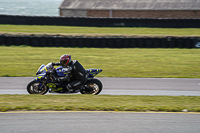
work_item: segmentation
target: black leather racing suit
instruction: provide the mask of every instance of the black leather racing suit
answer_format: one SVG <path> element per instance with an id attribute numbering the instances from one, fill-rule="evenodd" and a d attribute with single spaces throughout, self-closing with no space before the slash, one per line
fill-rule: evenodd
<path id="1" fill-rule="evenodd" d="M 67 89 L 70 89 L 75 88 L 80 85 L 84 84 L 87 80 L 87 73 L 83 66 L 76 60 L 74 60 L 70 62 L 69 65 L 67 73 L 65 77 L 59 77 L 58 80 L 61 81 L 66 81 L 70 79 L 71 79 L 72 82 L 67 85 Z M 60 63 L 55 63 L 53 64 L 57 65 Z"/>

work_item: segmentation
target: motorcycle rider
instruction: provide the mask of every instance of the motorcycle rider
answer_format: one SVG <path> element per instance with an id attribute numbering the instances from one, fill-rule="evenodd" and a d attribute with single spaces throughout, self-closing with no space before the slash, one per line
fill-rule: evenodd
<path id="1" fill-rule="evenodd" d="M 55 79 L 53 79 L 57 82 L 64 81 L 69 81 L 71 79 L 72 82 L 67 85 L 66 88 L 69 92 L 73 92 L 75 88 L 75 91 L 77 91 L 78 87 L 79 87 L 84 84 L 87 80 L 87 73 L 83 66 L 76 60 L 71 60 L 71 55 L 65 54 L 60 57 L 60 63 L 54 63 L 52 62 L 53 67 L 55 65 L 60 65 L 64 68 L 62 69 L 67 72 L 66 76 L 62 77 L 55 77 Z"/>

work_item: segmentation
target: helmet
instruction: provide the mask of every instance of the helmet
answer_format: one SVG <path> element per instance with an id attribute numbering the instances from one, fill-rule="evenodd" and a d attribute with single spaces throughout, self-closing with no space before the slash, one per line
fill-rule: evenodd
<path id="1" fill-rule="evenodd" d="M 60 63 L 62 66 L 63 67 L 67 67 L 67 66 L 71 61 L 71 55 L 64 54 L 66 55 L 62 55 L 60 58 Z"/>

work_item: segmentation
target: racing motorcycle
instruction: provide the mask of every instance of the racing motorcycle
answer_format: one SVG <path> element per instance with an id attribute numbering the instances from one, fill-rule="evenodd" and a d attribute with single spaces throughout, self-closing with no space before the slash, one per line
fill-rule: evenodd
<path id="1" fill-rule="evenodd" d="M 87 80 L 84 84 L 77 87 L 72 90 L 74 91 L 68 91 L 66 88 L 67 84 L 71 82 L 71 77 L 69 81 L 61 82 L 56 82 L 54 81 L 55 77 L 62 77 L 66 75 L 67 69 L 60 66 L 56 68 L 53 67 L 52 63 L 48 63 L 47 65 L 42 64 L 39 68 L 36 74 L 37 76 L 34 80 L 30 81 L 27 86 L 27 90 L 29 94 L 41 94 L 43 95 L 47 93 L 47 92 L 52 93 L 76 93 L 80 92 L 82 94 L 89 94 L 98 95 L 102 90 L 102 86 L 103 88 L 101 81 L 93 77 L 95 76 L 99 73 L 102 72 L 102 69 L 86 69 L 87 73 Z"/>

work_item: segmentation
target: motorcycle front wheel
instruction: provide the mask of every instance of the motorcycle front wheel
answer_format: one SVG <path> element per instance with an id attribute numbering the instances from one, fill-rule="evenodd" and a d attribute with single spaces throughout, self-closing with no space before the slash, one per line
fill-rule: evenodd
<path id="1" fill-rule="evenodd" d="M 80 91 L 81 94 L 87 94 L 98 95 L 102 90 L 103 85 L 102 85 L 101 81 L 100 81 L 97 79 L 91 79 L 93 80 L 88 80 L 85 85 L 85 88 Z"/>
<path id="2" fill-rule="evenodd" d="M 40 85 L 42 84 L 34 80 L 30 82 L 27 86 L 27 90 L 29 94 L 38 94 L 43 95 L 47 93 L 49 89 L 45 84 Z"/>

